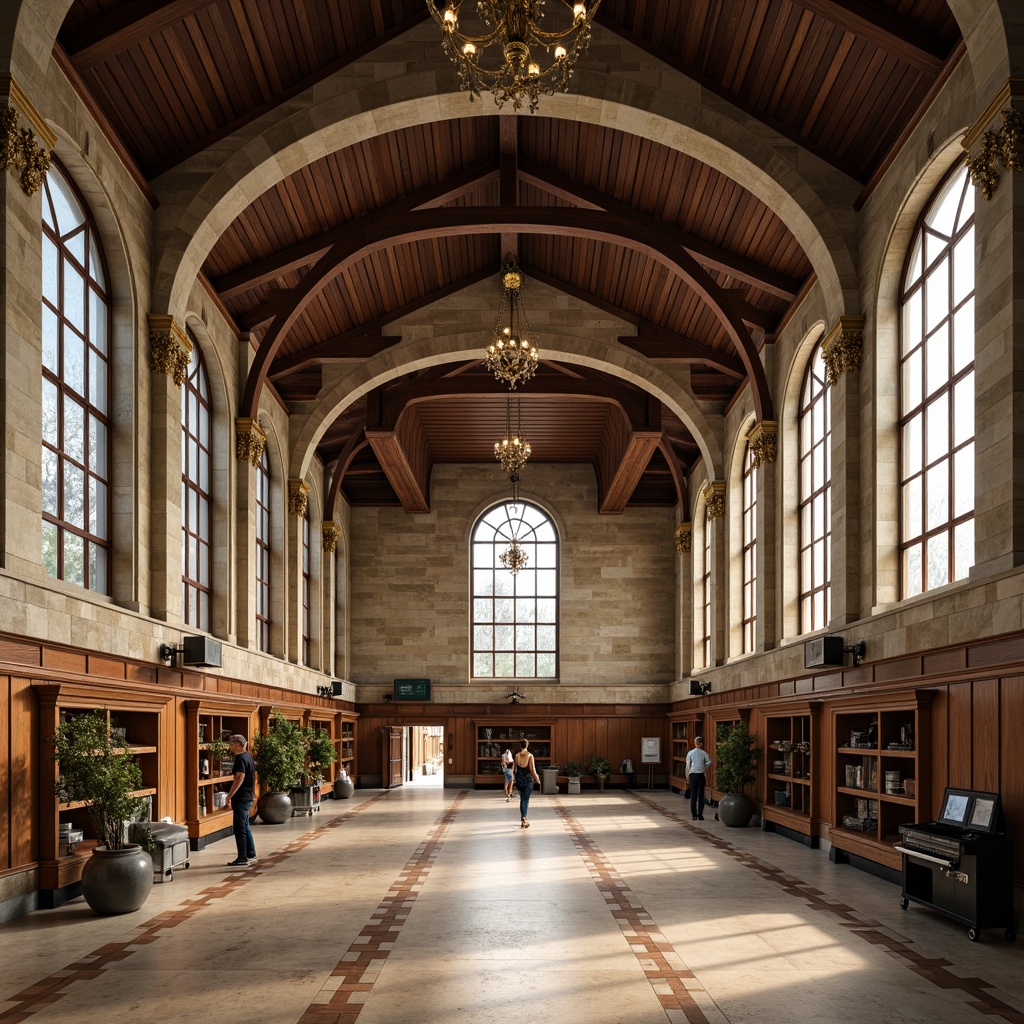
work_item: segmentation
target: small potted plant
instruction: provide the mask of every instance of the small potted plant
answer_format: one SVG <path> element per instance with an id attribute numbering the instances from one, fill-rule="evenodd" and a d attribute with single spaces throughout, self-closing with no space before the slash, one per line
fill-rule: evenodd
<path id="1" fill-rule="evenodd" d="M 597 782 L 599 791 L 603 791 L 607 780 L 611 771 L 611 763 L 607 758 L 600 756 L 593 756 L 588 763 L 588 773 L 594 775 Z"/>
<path id="2" fill-rule="evenodd" d="M 754 781 L 754 773 L 761 759 L 762 752 L 756 745 L 756 740 L 749 732 L 745 724 L 741 723 L 725 737 L 716 741 L 714 764 L 715 787 L 725 794 L 719 804 L 718 815 L 725 825 L 733 827 L 746 827 L 756 811 L 756 805 L 744 792 L 745 786 Z"/>
<path id="3" fill-rule="evenodd" d="M 130 913 L 140 908 L 147 899 L 153 884 L 153 861 L 142 845 L 128 841 L 126 835 L 127 823 L 144 817 L 146 799 L 134 795 L 143 785 L 142 771 L 122 737 L 113 738 L 106 711 L 96 710 L 89 713 L 72 715 L 60 722 L 53 736 L 53 755 L 59 771 L 55 790 L 62 803 L 82 803 L 87 809 L 99 842 L 82 871 L 82 891 L 87 903 L 95 912 L 102 914 Z"/>
<path id="4" fill-rule="evenodd" d="M 578 794 L 580 791 L 580 777 L 583 771 L 582 766 L 578 763 L 574 761 L 568 761 L 562 767 L 562 772 L 567 778 L 568 785 L 567 790 L 569 794 Z"/>
<path id="5" fill-rule="evenodd" d="M 281 713 L 275 711 L 266 735 L 257 735 L 254 739 L 252 753 L 262 792 L 257 804 L 260 818 L 267 824 L 282 824 L 290 818 L 293 806 L 288 791 L 298 782 L 306 760 L 307 750 L 302 728 L 298 723 L 287 720 Z"/>

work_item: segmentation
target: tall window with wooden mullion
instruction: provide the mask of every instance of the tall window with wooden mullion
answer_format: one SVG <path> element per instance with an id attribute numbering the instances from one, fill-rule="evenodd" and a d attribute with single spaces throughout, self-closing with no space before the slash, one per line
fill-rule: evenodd
<path id="1" fill-rule="evenodd" d="M 751 447 L 748 442 L 744 456 L 742 482 L 742 653 L 753 653 L 756 644 L 757 601 L 756 597 L 757 575 L 757 471 Z"/>
<path id="2" fill-rule="evenodd" d="M 700 650 L 703 666 L 709 668 L 712 664 L 711 640 L 712 636 L 712 588 L 711 584 L 712 570 L 712 564 L 711 521 L 705 516 L 703 522 L 702 566 L 700 588 L 701 627 Z"/>
<path id="3" fill-rule="evenodd" d="M 908 598 L 967 576 L 974 561 L 975 421 L 975 289 L 974 190 L 966 169 L 961 167 L 940 189 L 926 211 L 910 247 L 901 294 L 900 395 L 900 464 L 902 596 Z"/>
<path id="4" fill-rule="evenodd" d="M 188 374 L 181 391 L 182 449 L 181 499 L 182 503 L 182 612 L 184 623 L 206 631 L 210 629 L 211 574 L 211 406 L 209 380 L 199 346 L 191 334 L 192 347 Z"/>
<path id="5" fill-rule="evenodd" d="M 110 541 L 110 298 L 104 261 L 96 228 L 80 195 L 56 165 L 42 182 L 42 561 L 49 576 L 101 593 L 109 593 Z"/>
<path id="6" fill-rule="evenodd" d="M 799 478 L 800 630 L 807 632 L 827 627 L 831 617 L 831 394 L 820 343 L 815 348 L 806 370 L 801 396 L 799 416 Z"/>
<path id="7" fill-rule="evenodd" d="M 264 652 L 270 652 L 271 607 L 270 602 L 271 524 L 271 478 L 268 456 L 265 447 L 257 467 L 256 480 L 256 563 L 255 567 L 256 581 L 256 624 L 258 649 Z"/>

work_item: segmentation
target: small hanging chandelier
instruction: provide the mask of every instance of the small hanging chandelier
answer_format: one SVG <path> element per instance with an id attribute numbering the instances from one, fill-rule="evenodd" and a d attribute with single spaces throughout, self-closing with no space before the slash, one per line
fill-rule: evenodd
<path id="1" fill-rule="evenodd" d="M 557 25 L 544 30 L 543 0 L 478 0 L 475 11 L 481 23 L 476 34 L 460 30 L 459 17 L 464 0 L 426 0 L 428 9 L 441 28 L 443 48 L 457 68 L 462 89 L 469 91 L 471 100 L 486 89 L 492 93 L 499 108 L 509 101 L 517 112 L 527 102 L 531 113 L 537 110 L 540 96 L 567 91 L 574 64 L 587 52 L 590 39 L 590 24 L 602 0 L 551 0 L 554 7 L 561 8 Z"/>
<path id="2" fill-rule="evenodd" d="M 515 474 L 524 466 L 532 453 L 532 446 L 521 434 L 521 415 L 518 397 L 514 398 L 510 395 L 507 400 L 505 435 L 494 444 L 495 457 L 499 462 L 503 471 L 510 474 Z"/>
<path id="3" fill-rule="evenodd" d="M 506 506 L 506 512 L 511 540 L 508 546 L 499 554 L 499 560 L 506 569 L 514 576 L 521 568 L 525 567 L 528 561 L 528 555 L 518 540 L 512 520 L 513 515 L 518 516 L 518 489 L 519 477 L 517 473 L 513 473 L 509 476 L 512 487 L 512 499 Z"/>
<path id="4" fill-rule="evenodd" d="M 504 266 L 502 274 L 503 294 L 492 330 L 492 341 L 487 348 L 484 362 L 487 369 L 494 374 L 495 379 L 508 385 L 511 390 L 532 378 L 536 371 L 539 359 L 538 350 L 530 339 L 531 332 L 521 298 L 523 279 L 515 260 L 509 259 Z"/>

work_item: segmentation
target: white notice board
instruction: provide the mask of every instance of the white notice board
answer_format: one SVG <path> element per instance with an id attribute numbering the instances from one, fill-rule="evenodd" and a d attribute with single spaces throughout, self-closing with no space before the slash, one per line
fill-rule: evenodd
<path id="1" fill-rule="evenodd" d="M 643 737 L 641 741 L 641 761 L 645 764 L 660 764 L 660 737 Z"/>

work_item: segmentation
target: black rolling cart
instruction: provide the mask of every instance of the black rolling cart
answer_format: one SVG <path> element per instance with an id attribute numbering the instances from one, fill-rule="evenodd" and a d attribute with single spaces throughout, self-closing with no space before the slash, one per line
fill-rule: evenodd
<path id="1" fill-rule="evenodd" d="M 1003 834 L 998 794 L 947 787 L 938 821 L 900 826 L 901 842 L 896 847 L 902 858 L 902 890 L 900 905 L 905 911 L 910 901 L 937 910 L 969 926 L 968 935 L 972 941 L 978 941 L 983 928 L 1002 928 L 1007 941 L 1014 941 L 1017 935 L 1013 898 L 1013 842 Z"/>

